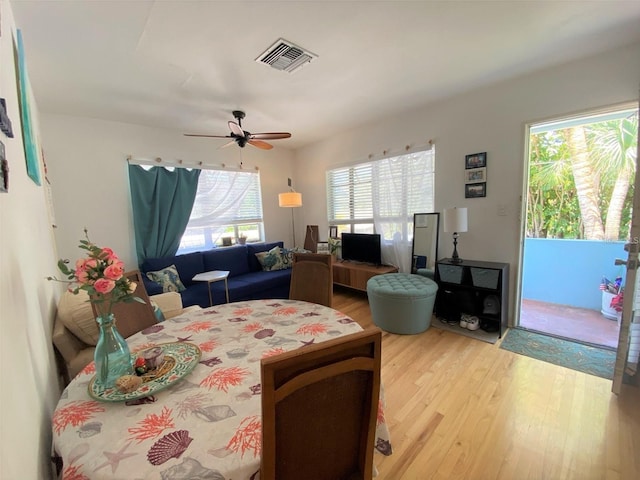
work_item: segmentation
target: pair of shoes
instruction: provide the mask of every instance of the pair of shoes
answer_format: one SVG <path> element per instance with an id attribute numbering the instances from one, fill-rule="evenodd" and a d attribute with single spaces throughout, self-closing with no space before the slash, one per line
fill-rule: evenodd
<path id="1" fill-rule="evenodd" d="M 480 321 L 478 317 L 474 316 L 472 316 L 467 322 L 467 326 L 466 328 L 471 331 L 479 330 L 480 326 Z"/>
<path id="2" fill-rule="evenodd" d="M 471 331 L 479 330 L 480 326 L 480 319 L 476 316 L 465 314 L 461 314 L 461 319 L 459 324 L 461 328 L 465 328 Z"/>

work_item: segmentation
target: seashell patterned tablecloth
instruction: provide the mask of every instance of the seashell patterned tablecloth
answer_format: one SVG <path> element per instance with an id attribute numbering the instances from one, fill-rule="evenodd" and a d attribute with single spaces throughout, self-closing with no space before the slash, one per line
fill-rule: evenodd
<path id="1" fill-rule="evenodd" d="M 199 364 L 182 380 L 152 396 L 120 403 L 105 403 L 94 400 L 88 394 L 87 387 L 95 372 L 93 361 L 70 383 L 61 396 L 52 419 L 54 452 L 62 459 L 62 478 L 70 480 L 93 479 L 149 479 L 176 480 L 196 478 L 218 480 L 259 480 L 261 438 L 260 359 L 304 346 L 362 330 L 356 322 L 340 312 L 324 306 L 299 301 L 278 299 L 250 301 L 219 305 L 167 320 L 129 337 L 127 341 L 133 353 L 159 344 L 178 341 L 196 344 L 202 353 Z M 392 454 L 388 429 L 384 419 L 382 394 L 377 429 L 376 450 L 385 455 Z"/>

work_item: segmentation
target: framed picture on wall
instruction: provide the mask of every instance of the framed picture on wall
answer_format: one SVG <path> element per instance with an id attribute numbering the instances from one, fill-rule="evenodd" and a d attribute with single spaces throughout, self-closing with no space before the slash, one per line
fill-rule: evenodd
<path id="1" fill-rule="evenodd" d="M 484 168 L 478 168 L 465 170 L 465 178 L 464 183 L 466 184 L 471 183 L 475 183 L 486 182 L 487 176 L 486 178 L 487 171 L 486 167 Z"/>
<path id="2" fill-rule="evenodd" d="M 473 169 L 485 167 L 487 166 L 487 155 L 485 151 L 480 153 L 476 153 L 465 156 L 465 169 Z"/>
<path id="3" fill-rule="evenodd" d="M 465 185 L 465 198 L 475 198 L 486 197 L 486 182 L 481 183 L 473 183 Z"/>

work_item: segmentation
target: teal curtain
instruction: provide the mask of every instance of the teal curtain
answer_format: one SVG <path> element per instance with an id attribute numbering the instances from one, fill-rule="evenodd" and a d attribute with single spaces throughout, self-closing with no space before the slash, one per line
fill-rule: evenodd
<path id="1" fill-rule="evenodd" d="M 172 256 L 177 252 L 181 238 L 187 226 L 196 195 L 199 177 L 201 170 L 195 169 L 176 168 L 170 171 L 162 167 L 151 167 L 148 171 L 138 165 L 129 164 L 129 176 L 137 254 L 139 265 L 147 258 L 152 258 Z"/>

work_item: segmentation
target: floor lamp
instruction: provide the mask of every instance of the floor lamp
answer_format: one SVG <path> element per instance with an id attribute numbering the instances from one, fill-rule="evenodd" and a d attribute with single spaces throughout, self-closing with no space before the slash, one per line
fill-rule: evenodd
<path id="1" fill-rule="evenodd" d="M 294 215 L 293 208 L 302 207 L 302 198 L 301 193 L 295 192 L 291 186 L 291 178 L 288 179 L 288 184 L 290 191 L 278 194 L 279 207 L 287 208 L 291 208 L 292 223 L 293 243 L 293 247 L 296 248 L 295 230 Z"/>
<path id="2" fill-rule="evenodd" d="M 462 259 L 460 259 L 457 250 L 457 241 L 459 232 L 466 232 L 468 227 L 467 216 L 467 208 L 460 208 L 455 207 L 444 210 L 444 232 L 453 232 L 453 241 L 454 249 L 451 258 L 451 263 L 457 264 L 458 263 L 462 263 Z"/>

